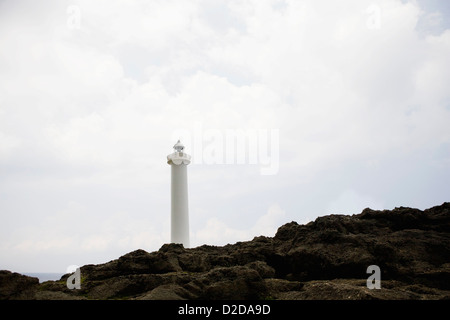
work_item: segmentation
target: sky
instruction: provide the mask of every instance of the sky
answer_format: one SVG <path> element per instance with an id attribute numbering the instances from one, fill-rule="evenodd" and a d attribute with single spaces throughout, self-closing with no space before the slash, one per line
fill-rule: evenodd
<path id="1" fill-rule="evenodd" d="M 450 2 L 446 0 L 350 0 L 334 1 L 290 0 L 217 1 L 195 0 L 144 1 L 138 0 L 61 1 L 1 0 L 0 9 L 0 268 L 18 272 L 65 272 L 68 266 L 104 263 L 136 249 L 154 251 L 170 241 L 170 168 L 166 158 L 179 138 L 193 159 L 188 167 L 191 246 L 218 245 L 250 240 L 259 235 L 273 236 L 282 224 L 293 221 L 303 224 L 327 214 L 357 214 L 367 207 L 380 210 L 403 206 L 424 209 L 449 201 L 450 157 Z"/>

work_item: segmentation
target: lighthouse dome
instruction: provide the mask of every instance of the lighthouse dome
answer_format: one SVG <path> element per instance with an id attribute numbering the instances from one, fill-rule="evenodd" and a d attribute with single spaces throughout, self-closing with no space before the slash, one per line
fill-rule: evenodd
<path id="1" fill-rule="evenodd" d="M 184 150 L 184 146 L 180 141 L 179 139 L 176 144 L 172 147 L 178 152 L 182 152 Z"/>

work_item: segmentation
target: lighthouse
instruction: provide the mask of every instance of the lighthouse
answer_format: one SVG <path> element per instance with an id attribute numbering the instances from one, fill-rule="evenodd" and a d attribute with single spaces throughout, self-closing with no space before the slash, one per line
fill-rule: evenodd
<path id="1" fill-rule="evenodd" d="M 184 145 L 179 141 L 173 146 L 174 152 L 167 156 L 167 162 L 171 167 L 171 243 L 181 243 L 186 248 L 190 247 L 189 232 L 189 222 L 188 199 L 187 170 L 187 165 L 190 165 L 191 156 L 185 153 L 184 152 Z"/>

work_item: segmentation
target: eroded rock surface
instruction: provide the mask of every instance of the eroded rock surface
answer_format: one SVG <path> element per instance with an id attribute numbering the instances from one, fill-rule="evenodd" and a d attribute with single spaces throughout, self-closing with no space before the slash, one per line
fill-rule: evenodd
<path id="1" fill-rule="evenodd" d="M 66 286 L 67 274 L 58 281 L 49 281 L 39 284 L 37 279 L 5 271 L 0 271 L 0 299 L 450 299 L 450 202 L 423 211 L 402 207 L 391 210 L 376 211 L 368 208 L 358 215 L 331 215 L 320 217 L 304 226 L 292 221 L 280 227 L 274 237 L 259 236 L 250 241 L 227 245 L 222 247 L 205 245 L 187 250 L 178 244 L 165 244 L 156 252 L 149 252 L 139 249 L 107 263 L 81 266 L 82 281 L 80 290 L 69 290 Z M 381 290 L 369 290 L 365 284 L 368 276 L 366 272 L 368 265 L 378 265 L 381 271 Z"/>

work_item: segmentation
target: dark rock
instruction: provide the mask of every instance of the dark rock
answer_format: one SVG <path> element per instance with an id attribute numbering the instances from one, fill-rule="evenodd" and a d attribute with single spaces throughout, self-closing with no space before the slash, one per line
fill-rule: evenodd
<path id="1" fill-rule="evenodd" d="M 81 290 L 69 290 L 66 286 L 67 274 L 58 281 L 49 281 L 39 284 L 37 279 L 0 270 L 0 299 L 209 299 L 425 299 L 450 299 L 450 203 L 424 210 L 401 207 L 390 210 L 373 210 L 367 207 L 360 214 L 323 216 L 305 225 L 300 225 L 294 221 L 281 226 L 274 237 L 257 236 L 251 241 L 240 242 L 221 247 L 205 245 L 196 248 L 188 249 L 179 244 L 165 244 L 158 251 L 150 253 L 140 249 L 126 254 L 115 260 L 100 265 L 86 265 L 81 268 Z M 378 265 L 381 270 L 381 290 L 369 290 L 365 284 L 369 275 L 365 272 L 370 265 Z"/>
<path id="2" fill-rule="evenodd" d="M 203 288 L 202 293 L 199 297 L 200 299 L 221 300 L 238 300 L 261 299 L 266 295 L 266 289 L 263 284 L 262 279 L 257 271 L 247 266 L 234 266 L 232 267 L 226 267 L 216 268 L 205 274 L 201 277 L 198 280 Z"/>
<path id="3" fill-rule="evenodd" d="M 281 240 L 282 241 L 287 240 L 291 240 L 295 238 L 301 227 L 297 222 L 293 221 L 291 222 L 286 224 L 280 227 L 277 231 L 274 238 L 277 240 Z"/>
<path id="4" fill-rule="evenodd" d="M 183 245 L 181 244 L 169 243 L 171 244 L 164 244 L 159 250 L 159 252 L 167 252 L 178 253 L 183 253 L 185 250 Z"/>
<path id="5" fill-rule="evenodd" d="M 150 253 L 140 249 L 127 254 L 119 258 L 117 263 L 117 267 L 120 271 L 120 274 L 129 274 L 152 273 L 163 273 L 181 271 L 181 269 L 178 263 L 177 254 L 178 254 L 176 250 L 169 250 L 169 248 L 175 246 L 164 246 L 161 251 Z"/>
<path id="6" fill-rule="evenodd" d="M 195 298 L 190 292 L 181 286 L 176 284 L 168 284 L 159 286 L 143 295 L 138 297 L 137 300 L 182 300 L 191 299 Z"/>
<path id="7" fill-rule="evenodd" d="M 0 299 L 7 299 L 28 298 L 30 291 L 38 286 L 39 282 L 38 278 L 31 277 L 27 276 L 17 273 L 13 273 L 9 271 L 5 270 L 0 270 Z"/>

